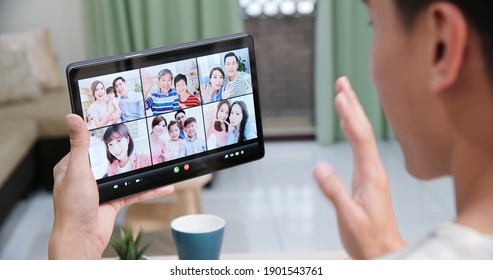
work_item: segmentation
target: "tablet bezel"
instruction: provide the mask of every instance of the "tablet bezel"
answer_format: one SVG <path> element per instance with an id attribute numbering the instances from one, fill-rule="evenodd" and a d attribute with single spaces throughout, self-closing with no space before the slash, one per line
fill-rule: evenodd
<path id="1" fill-rule="evenodd" d="M 253 39 L 250 35 L 243 33 L 231 35 L 177 45 L 130 53 L 74 63 L 67 66 L 66 71 L 72 109 L 72 112 L 83 117 L 83 112 L 78 80 L 119 72 L 142 68 L 199 57 L 241 48 L 248 48 L 253 93 L 253 97 L 257 134 L 257 138 L 193 155 L 177 159 L 157 165 L 153 165 L 121 174 L 97 180 L 101 203 L 161 186 L 171 184 L 256 160 L 261 159 L 265 153 L 261 117 L 257 72 Z M 177 167 L 183 172 L 174 172 Z M 182 170 L 186 164 L 188 170 Z"/>

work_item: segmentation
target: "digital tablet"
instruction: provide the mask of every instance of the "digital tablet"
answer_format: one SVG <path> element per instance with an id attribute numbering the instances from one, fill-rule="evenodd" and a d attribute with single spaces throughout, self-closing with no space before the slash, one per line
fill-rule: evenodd
<path id="1" fill-rule="evenodd" d="M 92 170 L 98 185 L 101 203 L 154 188 L 167 185 L 262 158 L 264 154 L 264 147 L 260 112 L 258 83 L 253 38 L 247 34 L 237 34 L 222 37 L 70 64 L 66 70 L 71 100 L 72 111 L 84 119 L 90 134 L 89 156 Z"/>

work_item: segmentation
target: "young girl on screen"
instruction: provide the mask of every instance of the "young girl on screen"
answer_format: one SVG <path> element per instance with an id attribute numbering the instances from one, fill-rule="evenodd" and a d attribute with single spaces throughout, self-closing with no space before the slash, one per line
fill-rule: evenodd
<path id="1" fill-rule="evenodd" d="M 127 127 L 124 123 L 120 124 L 116 124 L 108 127 L 103 136 L 103 141 L 106 148 L 106 155 L 109 162 L 107 171 L 109 176 L 123 173 L 151 165 L 151 159 L 149 155 L 134 151 L 134 143 Z"/>
<path id="2" fill-rule="evenodd" d="M 203 103 L 206 103 L 218 101 L 229 98 L 234 89 L 233 84 L 225 88 L 223 87 L 225 74 L 221 67 L 215 67 L 211 69 L 209 76 L 209 84 L 201 86 L 201 92 L 203 100 Z"/>
<path id="3" fill-rule="evenodd" d="M 114 123 L 120 123 L 121 121 L 121 110 L 119 106 L 119 101 L 118 96 L 113 87 L 109 86 L 106 90 L 106 96 L 108 104 L 108 108 L 112 107 L 115 109 L 113 113 L 112 112 L 111 117 L 114 121 Z"/>
<path id="4" fill-rule="evenodd" d="M 242 101 L 236 101 L 232 104 L 229 118 L 230 124 L 228 134 L 228 144 L 240 143 L 244 141 L 252 139 L 257 137 L 257 134 L 255 126 L 249 119 L 248 110 L 246 104 Z"/>
<path id="5" fill-rule="evenodd" d="M 166 160 L 172 160 L 178 158 L 181 145 L 183 140 L 180 137 L 180 130 L 176 121 L 170 121 L 169 125 L 168 126 L 168 131 L 170 138 L 166 146 L 166 150 L 165 157 L 166 155 Z"/>
<path id="6" fill-rule="evenodd" d="M 228 119 L 230 111 L 231 105 L 228 100 L 221 100 L 217 105 L 217 109 L 214 117 L 211 111 L 207 112 L 208 125 L 209 125 L 206 133 L 206 137 L 209 149 L 214 148 L 225 146 L 228 142 Z M 213 109 L 209 107 L 209 109 Z"/>
<path id="7" fill-rule="evenodd" d="M 159 115 L 154 117 L 151 125 L 152 129 L 150 136 L 151 151 L 152 157 L 152 164 L 156 164 L 161 163 L 165 161 L 165 153 L 166 145 L 165 141 L 161 137 L 166 129 L 167 125 L 166 119 L 163 116 Z"/>

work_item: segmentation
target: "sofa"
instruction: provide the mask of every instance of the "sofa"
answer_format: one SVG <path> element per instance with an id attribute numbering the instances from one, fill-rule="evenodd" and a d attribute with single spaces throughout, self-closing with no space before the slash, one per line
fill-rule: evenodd
<path id="1" fill-rule="evenodd" d="M 69 151 L 69 144 L 68 131 L 63 117 L 71 111 L 67 89 L 61 89 L 44 93 L 41 98 L 0 107 L 0 156 L 1 160 L 0 165 L 0 225 L 18 201 L 31 191 L 39 188 L 52 189 L 53 182 L 52 175 L 53 166 Z"/>
<path id="2" fill-rule="evenodd" d="M 40 188 L 52 189 L 53 184 L 52 173 L 53 167 L 69 150 L 69 139 L 64 117 L 71 109 L 67 86 L 64 80 L 62 71 L 56 61 L 55 56 L 51 48 L 50 39 L 48 31 L 41 29 L 20 33 L 0 34 L 0 144 L 0 225 L 18 201 L 31 191 Z"/>

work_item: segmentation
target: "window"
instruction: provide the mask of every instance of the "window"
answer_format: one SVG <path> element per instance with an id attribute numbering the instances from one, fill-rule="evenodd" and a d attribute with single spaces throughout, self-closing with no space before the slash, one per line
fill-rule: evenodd
<path id="1" fill-rule="evenodd" d="M 290 17 L 313 16 L 314 14 L 316 2 L 318 0 L 239 0 L 240 8 L 242 9 L 243 13 L 246 18 L 275 17 Z"/>

